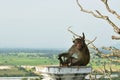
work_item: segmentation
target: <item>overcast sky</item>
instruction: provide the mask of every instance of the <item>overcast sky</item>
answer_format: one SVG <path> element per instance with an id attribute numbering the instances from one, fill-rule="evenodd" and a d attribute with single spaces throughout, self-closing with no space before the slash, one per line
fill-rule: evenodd
<path id="1" fill-rule="evenodd" d="M 67 31 L 68 26 L 72 26 L 71 30 L 80 35 L 84 32 L 86 36 L 87 39 L 91 40 L 97 37 L 97 40 L 93 43 L 97 46 L 107 46 L 115 44 L 120 42 L 113 40 L 111 40 L 111 35 L 115 34 L 111 26 L 105 21 L 101 19 L 96 18 L 91 15 L 84 13 L 79 10 L 79 8 L 76 3 L 76 0 L 0 0 L 0 48 L 20 48 L 69 48 L 72 44 L 72 34 Z M 110 15 L 112 20 L 115 21 L 119 26 L 120 24 L 117 20 L 117 19 L 112 18 L 115 17 L 106 12 L 104 4 L 98 0 L 80 0 L 82 5 L 87 9 L 94 10 L 98 9 L 99 10 L 104 14 L 106 15 Z M 109 0 L 110 6 L 112 8 L 116 10 L 120 15 L 120 0 Z"/>

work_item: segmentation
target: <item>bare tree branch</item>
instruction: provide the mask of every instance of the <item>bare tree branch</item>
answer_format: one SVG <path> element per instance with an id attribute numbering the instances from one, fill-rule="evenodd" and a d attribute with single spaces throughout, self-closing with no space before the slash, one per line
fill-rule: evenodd
<path id="1" fill-rule="evenodd" d="M 89 42 L 87 43 L 91 43 L 91 45 L 89 45 L 89 47 L 95 50 L 97 54 L 97 56 L 102 58 L 106 58 L 111 61 L 115 62 L 119 62 L 120 64 L 120 58 L 119 60 L 120 56 L 120 50 L 115 49 L 111 48 L 105 48 L 104 46 L 104 49 L 111 51 L 109 54 L 105 54 L 105 53 L 101 51 L 92 43 L 91 42 L 90 40 L 85 40 Z M 84 9 L 81 4 L 80 4 L 78 0 L 76 0 L 77 4 L 82 12 L 90 14 L 95 17 L 98 18 L 102 19 L 108 22 L 113 28 L 113 29 L 115 32 L 116 33 L 120 35 L 120 29 L 108 16 L 104 15 L 100 12 L 97 10 L 93 11 Z M 120 15 L 115 11 L 111 9 L 110 8 L 108 4 L 108 0 L 101 0 L 105 5 L 107 10 L 109 10 L 107 11 L 111 13 L 116 16 L 117 16 L 118 19 L 120 19 Z M 114 36 L 112 36 L 112 39 L 120 40 L 120 37 Z"/>
<path id="2" fill-rule="evenodd" d="M 92 11 L 87 10 L 83 9 L 83 8 L 78 1 L 79 0 L 76 0 L 77 4 L 80 8 L 81 11 L 87 13 L 91 14 L 95 17 L 98 18 L 102 18 L 100 17 L 102 16 L 98 15 Z"/>
<path id="3" fill-rule="evenodd" d="M 70 30 L 71 26 L 70 27 L 68 27 L 68 31 L 73 34 L 73 41 L 75 39 L 75 36 L 76 36 L 78 37 L 81 38 L 81 36 L 78 35 L 79 35 L 73 32 L 72 30 Z M 87 43 L 87 46 L 95 41 L 97 37 L 95 37 L 92 41 L 89 40 L 89 42 Z M 86 40 L 86 39 L 85 39 Z M 88 40 L 87 41 L 88 41 Z"/>
<path id="4" fill-rule="evenodd" d="M 88 42 L 90 43 L 87 43 L 87 46 L 92 43 L 98 38 L 96 37 L 95 36 L 94 40 Z"/>
<path id="5" fill-rule="evenodd" d="M 77 4 L 80 8 L 81 11 L 87 13 L 92 14 L 94 17 L 103 19 L 107 21 L 113 28 L 116 33 L 120 34 L 120 28 L 116 25 L 114 24 L 116 23 L 114 23 L 110 20 L 108 16 L 105 16 L 102 14 L 97 10 L 96 9 L 97 14 L 96 14 L 92 11 L 91 11 L 84 9 L 83 8 L 78 1 L 79 0 L 76 0 Z M 105 3 L 107 2 L 105 1 L 104 1 Z"/>
<path id="6" fill-rule="evenodd" d="M 94 51 L 98 51 L 96 52 L 98 57 L 105 58 L 106 58 L 111 61 L 113 62 L 117 62 L 120 63 L 120 60 L 118 59 L 110 58 L 112 57 L 116 57 L 120 58 L 120 53 L 119 55 L 120 52 L 119 52 L 120 50 L 116 50 L 115 48 L 115 50 L 109 49 L 104 47 L 104 49 L 111 50 L 115 52 L 113 53 L 106 54 L 102 52 L 101 52 L 92 42 L 90 47 L 89 45 L 90 48 L 96 50 Z M 86 40 L 89 42 L 91 40 Z M 117 51 L 118 53 L 116 53 Z"/>
<path id="7" fill-rule="evenodd" d="M 107 57 L 114 57 L 112 56 L 120 58 L 120 50 L 118 49 L 114 49 L 111 47 L 103 47 L 101 48 L 107 50 L 111 51 L 111 53 L 104 55 Z"/>
<path id="8" fill-rule="evenodd" d="M 120 51 L 120 50 L 114 47 L 110 47 L 112 46 L 108 47 L 102 47 L 102 49 L 109 50 L 110 51 L 119 53 Z"/>
<path id="9" fill-rule="evenodd" d="M 92 42 L 91 45 L 88 47 L 95 50 L 96 52 L 97 50 L 97 54 L 99 57 L 103 57 L 101 55 L 103 54 Z M 90 41 L 91 43 L 91 41 L 87 39 L 86 41 L 89 43 Z"/>
<path id="10" fill-rule="evenodd" d="M 119 40 L 120 40 L 120 36 L 112 36 L 112 39 Z"/>
<path id="11" fill-rule="evenodd" d="M 116 57 L 120 58 L 120 54 L 114 53 L 108 53 L 110 54 L 105 54 L 104 57 Z"/>
<path id="12" fill-rule="evenodd" d="M 117 62 L 120 63 L 120 60 L 116 59 L 109 58 L 109 60 L 113 62 Z"/>
<path id="13" fill-rule="evenodd" d="M 76 37 L 74 36 L 81 37 L 75 33 L 74 32 L 70 30 L 71 26 L 69 28 L 68 26 L 68 31 L 73 34 L 74 39 Z"/>
<path id="14" fill-rule="evenodd" d="M 120 19 L 120 15 L 114 10 L 110 9 L 109 5 L 108 4 L 108 0 L 101 0 L 105 5 L 107 10 L 114 15 L 117 16 L 118 19 Z"/>

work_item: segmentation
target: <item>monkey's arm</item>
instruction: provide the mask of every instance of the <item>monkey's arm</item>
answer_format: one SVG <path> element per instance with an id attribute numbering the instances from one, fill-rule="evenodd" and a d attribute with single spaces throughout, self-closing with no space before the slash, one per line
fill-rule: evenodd
<path id="1" fill-rule="evenodd" d="M 71 58 L 75 51 L 75 45 L 72 45 L 70 49 L 68 51 L 68 59 Z"/>

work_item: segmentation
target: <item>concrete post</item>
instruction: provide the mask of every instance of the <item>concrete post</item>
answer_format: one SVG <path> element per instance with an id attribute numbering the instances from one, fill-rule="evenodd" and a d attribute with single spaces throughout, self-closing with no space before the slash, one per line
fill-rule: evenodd
<path id="1" fill-rule="evenodd" d="M 37 72 L 38 70 L 41 74 L 42 76 L 43 74 L 43 79 L 41 80 L 84 80 L 85 76 L 90 73 L 91 73 L 92 69 L 91 67 L 81 66 L 77 67 L 79 66 L 70 67 L 66 67 L 52 66 L 49 66 L 45 67 L 43 69 L 39 69 L 38 67 Z"/>

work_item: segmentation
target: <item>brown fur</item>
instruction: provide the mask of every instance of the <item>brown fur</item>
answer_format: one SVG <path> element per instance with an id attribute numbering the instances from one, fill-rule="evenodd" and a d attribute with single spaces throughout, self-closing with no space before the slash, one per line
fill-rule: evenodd
<path id="1" fill-rule="evenodd" d="M 60 64 L 63 64 L 65 62 L 67 65 L 72 66 L 85 66 L 89 63 L 90 59 L 90 55 L 89 50 L 85 42 L 85 37 L 83 32 L 83 37 L 77 38 L 72 42 L 74 43 L 68 51 L 67 53 L 60 54 L 59 56 L 60 60 Z M 63 58 L 67 57 L 67 60 L 62 60 L 61 56 L 62 57 L 65 57 Z M 73 56 L 76 55 L 76 57 Z"/>

